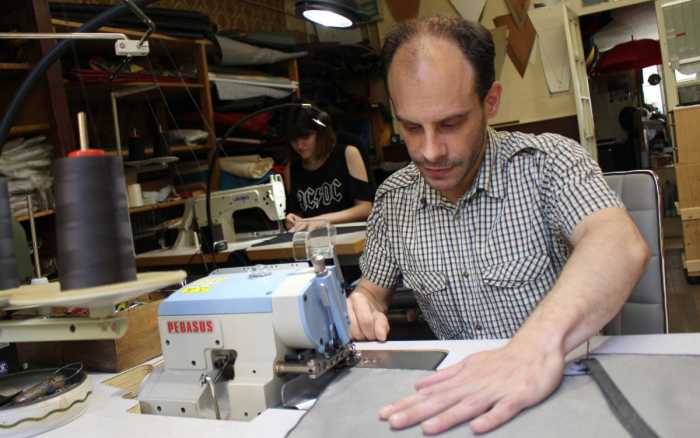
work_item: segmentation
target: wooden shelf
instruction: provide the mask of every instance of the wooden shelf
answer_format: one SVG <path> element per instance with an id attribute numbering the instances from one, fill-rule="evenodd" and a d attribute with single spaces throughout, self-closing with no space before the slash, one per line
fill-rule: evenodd
<path id="1" fill-rule="evenodd" d="M 10 129 L 9 136 L 14 137 L 12 136 L 17 136 L 46 131 L 50 129 L 50 125 L 47 123 L 40 123 L 38 124 L 32 124 L 18 125 L 14 126 Z"/>
<path id="2" fill-rule="evenodd" d="M 203 144 L 201 145 L 171 145 L 170 150 L 171 154 L 182 154 L 190 152 L 196 152 L 205 150 L 209 150 L 212 148 L 207 144 Z M 145 157 L 150 159 L 153 155 L 153 148 L 145 148 Z M 128 146 L 123 146 L 121 150 L 121 154 L 124 158 L 128 156 Z M 107 153 L 109 155 L 117 155 L 117 150 L 108 150 Z"/>
<path id="3" fill-rule="evenodd" d="M 166 42 L 195 44 L 204 45 L 212 45 L 211 41 L 204 39 L 191 39 L 174 37 L 159 33 L 154 33 L 150 35 L 149 40 L 158 40 Z M 143 36 L 143 32 L 129 29 L 104 26 L 94 32 L 121 33 L 134 38 L 140 38 Z M 51 18 L 51 24 L 55 27 L 61 27 L 71 29 L 76 29 L 84 25 L 84 23 L 74 21 Z"/>
<path id="4" fill-rule="evenodd" d="M 35 219 L 43 217 L 52 215 L 54 214 L 54 210 L 48 209 L 49 210 L 45 210 L 39 211 L 34 213 L 34 217 Z M 16 219 L 19 222 L 29 221 L 29 215 L 24 215 L 20 216 L 17 216 Z"/>
<path id="5" fill-rule="evenodd" d="M 110 92 L 120 90 L 124 90 L 133 87 L 138 87 L 157 86 L 164 91 L 179 91 L 189 89 L 201 89 L 205 86 L 199 83 L 188 83 L 152 82 L 134 82 L 126 83 L 104 84 L 91 83 L 83 85 L 76 81 L 66 81 L 66 90 L 73 92 L 80 91 L 84 87 L 90 91 L 95 91 Z M 121 99 L 139 99 L 138 95 L 121 97 Z M 155 88 L 153 92 L 157 91 Z"/>
<path id="6" fill-rule="evenodd" d="M 23 62 L 0 62 L 0 71 L 27 71 L 31 68 L 31 64 Z"/>
<path id="7" fill-rule="evenodd" d="M 130 214 L 152 211 L 160 209 L 168 208 L 184 204 L 186 200 L 184 199 L 176 199 L 173 200 L 161 202 L 154 204 L 145 205 L 140 207 L 133 207 L 129 209 Z"/>
<path id="8" fill-rule="evenodd" d="M 160 202 L 155 204 L 151 204 L 138 207 L 129 208 L 129 213 L 131 214 L 144 212 L 167 208 L 185 204 L 185 199 L 176 199 L 174 200 Z M 37 219 L 43 217 L 54 215 L 55 211 L 50 209 L 48 210 L 39 211 L 34 213 L 34 218 Z M 16 219 L 19 222 L 24 222 L 30 219 L 28 215 L 16 216 Z"/>
<path id="9" fill-rule="evenodd" d="M 133 82 L 131 83 L 123 83 L 115 84 L 114 87 L 120 87 L 124 88 L 129 87 L 148 86 L 155 85 L 165 89 L 174 89 L 197 88 L 203 88 L 204 86 L 199 83 L 181 83 L 159 82 Z"/>
<path id="10" fill-rule="evenodd" d="M 194 145 L 172 146 L 170 147 L 170 151 L 174 154 L 182 154 L 190 152 L 196 152 L 206 150 L 210 150 L 211 146 L 207 144 L 203 144 L 201 145 Z"/>
<path id="11" fill-rule="evenodd" d="M 212 146 L 205 144 L 200 144 L 196 145 L 170 145 L 170 151 L 172 155 L 179 155 L 193 152 L 208 151 L 212 149 Z M 257 139 L 237 138 L 233 139 L 229 139 L 223 147 L 230 146 L 237 144 L 249 144 L 258 145 L 263 143 L 262 141 Z M 153 148 L 147 148 L 145 151 L 145 155 L 148 159 L 153 153 Z M 121 156 L 128 156 L 128 147 L 124 146 L 121 151 Z M 113 154 L 117 154 L 115 150 Z"/>

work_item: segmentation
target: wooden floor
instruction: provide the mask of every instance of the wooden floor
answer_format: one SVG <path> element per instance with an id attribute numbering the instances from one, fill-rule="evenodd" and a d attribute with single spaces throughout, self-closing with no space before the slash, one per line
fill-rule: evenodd
<path id="1" fill-rule="evenodd" d="M 665 259 L 669 323 L 669 328 L 671 333 L 686 332 L 700 332 L 700 285 L 692 285 L 687 282 L 685 272 L 682 265 L 681 254 L 681 250 L 676 248 L 667 248 L 665 252 Z"/>

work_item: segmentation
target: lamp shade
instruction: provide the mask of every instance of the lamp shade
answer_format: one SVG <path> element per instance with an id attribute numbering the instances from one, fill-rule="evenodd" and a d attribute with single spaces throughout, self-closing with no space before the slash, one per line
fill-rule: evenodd
<path id="1" fill-rule="evenodd" d="M 359 21 L 359 12 L 354 0 L 296 0 L 295 5 L 297 15 L 315 23 L 328 27 L 339 28 L 347 28 L 353 26 Z"/>

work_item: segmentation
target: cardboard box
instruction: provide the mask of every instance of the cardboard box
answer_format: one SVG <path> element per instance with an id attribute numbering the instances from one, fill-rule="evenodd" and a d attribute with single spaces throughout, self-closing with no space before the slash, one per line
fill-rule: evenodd
<path id="1" fill-rule="evenodd" d="M 672 116 L 672 124 L 674 131 L 675 145 L 677 149 L 677 159 L 679 164 L 691 164 L 700 163 L 700 105 L 685 107 L 678 107 L 671 112 Z"/>

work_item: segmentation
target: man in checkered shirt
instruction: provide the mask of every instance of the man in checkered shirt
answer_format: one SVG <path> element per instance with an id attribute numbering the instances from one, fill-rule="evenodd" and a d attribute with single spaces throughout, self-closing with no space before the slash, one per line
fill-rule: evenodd
<path id="1" fill-rule="evenodd" d="M 566 354 L 600 330 L 621 308 L 649 260 L 649 250 L 619 200 L 604 181 L 598 165 L 578 143 L 554 134 L 499 133 L 487 127 L 487 120 L 497 115 L 502 88 L 494 79 L 494 46 L 489 32 L 479 25 L 459 19 L 435 17 L 401 24 L 387 36 L 383 50 L 388 90 L 413 163 L 389 177 L 379 188 L 369 221 L 366 248 L 360 263 L 363 277 L 348 300 L 352 336 L 358 340 L 385 340 L 390 328 L 385 314 L 398 279 L 415 292 L 419 304 L 435 334 L 443 339 L 512 338 L 503 348 L 470 356 L 464 361 L 417 383 L 417 394 L 383 408 L 379 415 L 397 429 L 420 423 L 427 434 L 437 433 L 466 420 L 477 433 L 492 430 L 549 395 L 560 383 Z"/>

